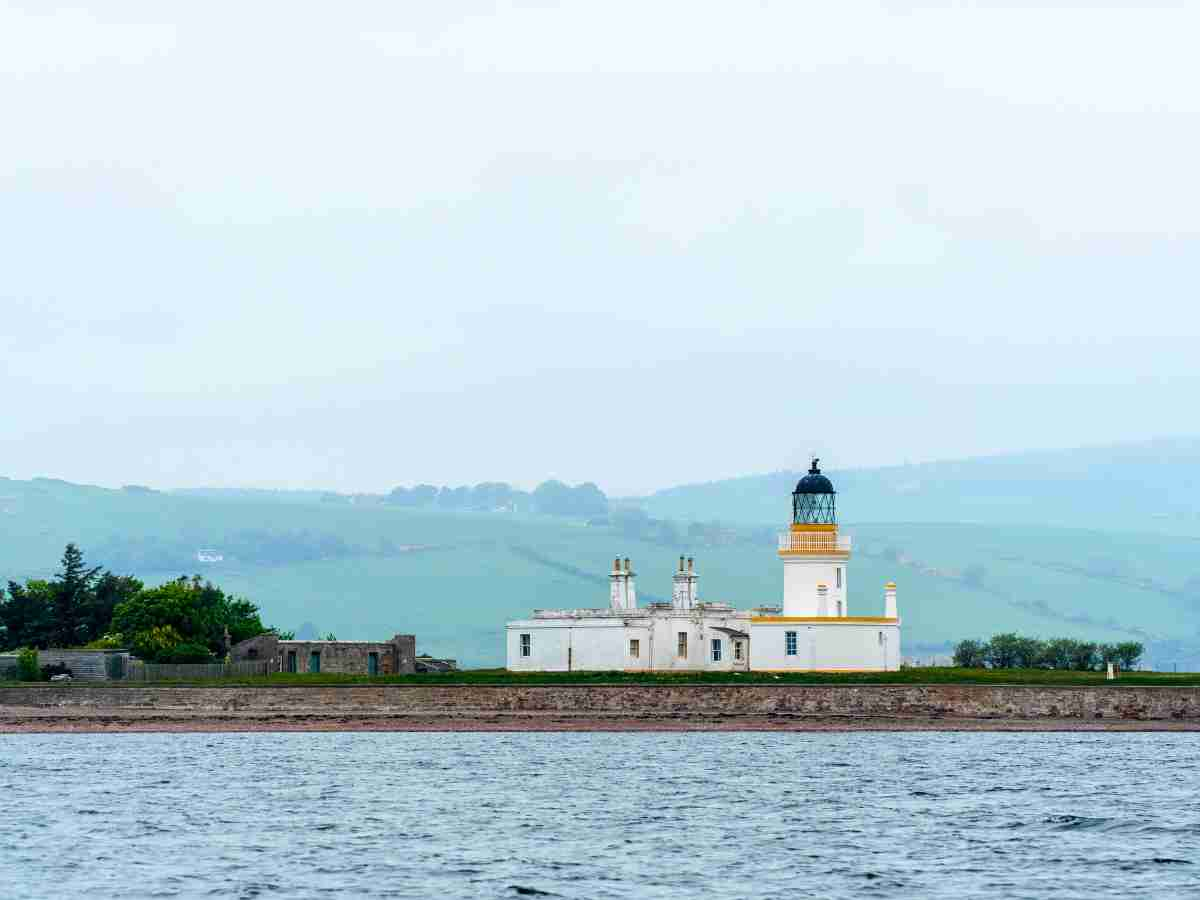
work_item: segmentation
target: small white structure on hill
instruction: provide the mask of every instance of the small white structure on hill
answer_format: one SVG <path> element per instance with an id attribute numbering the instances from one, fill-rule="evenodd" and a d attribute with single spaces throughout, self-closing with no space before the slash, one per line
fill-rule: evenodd
<path id="1" fill-rule="evenodd" d="M 838 534 L 834 487 L 814 462 L 793 493 L 793 524 L 779 538 L 778 555 L 784 566 L 783 606 L 762 607 L 749 611 L 735 609 L 729 604 L 699 600 L 694 560 L 682 557 L 673 579 L 671 601 L 637 606 L 635 576 L 629 559 L 615 559 L 610 578 L 609 608 L 535 611 L 532 618 L 507 623 L 507 667 L 514 671 L 886 671 L 900 668 L 900 627 L 894 582 L 886 584 L 884 616 L 850 616 L 847 597 L 847 569 L 851 553 L 851 537 Z"/>

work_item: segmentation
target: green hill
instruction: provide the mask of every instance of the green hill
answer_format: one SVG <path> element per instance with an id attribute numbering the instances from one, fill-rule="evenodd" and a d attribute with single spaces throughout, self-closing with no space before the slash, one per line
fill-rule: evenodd
<path id="1" fill-rule="evenodd" d="M 837 487 L 843 517 L 848 521 L 895 522 L 974 522 L 988 524 L 1031 524 L 1131 532 L 1148 532 L 1200 536 L 1200 438 L 1178 438 L 1115 446 L 1025 453 L 994 457 L 842 471 L 824 465 Z M 653 516 L 690 520 L 716 519 L 748 523 L 776 523 L 780 516 L 780 499 L 787 497 L 802 472 L 783 472 L 668 488 L 639 502 Z"/>
<path id="2" fill-rule="evenodd" d="M 507 512 L 454 512 L 395 507 L 375 498 L 280 492 L 157 492 L 140 489 L 113 490 L 50 480 L 0 480 L 0 579 L 51 575 L 67 541 L 80 543 L 90 561 L 153 583 L 197 572 L 260 605 L 265 622 L 293 630 L 306 623 L 344 638 L 380 637 L 399 630 L 416 632 L 421 651 L 460 658 L 467 665 L 503 664 L 502 624 L 537 607 L 605 606 L 608 571 L 614 554 L 633 558 L 642 599 L 668 596 L 673 565 L 681 552 L 697 557 L 703 597 L 747 607 L 779 601 L 783 582 L 770 528 L 754 524 L 713 526 L 712 521 L 785 525 L 794 472 L 665 491 L 643 501 L 651 515 L 675 520 L 633 532 L 618 512 L 610 522 Z M 1101 480 L 1090 488 L 1126 511 L 1116 516 L 1062 514 L 1067 524 L 1035 515 L 1056 492 L 1065 499 L 1090 492 L 1045 478 L 1025 493 L 1028 519 L 946 524 L 934 515 L 951 512 L 948 485 L 976 484 L 975 514 L 1019 484 L 1030 463 L 978 462 L 920 467 L 937 489 L 887 493 L 887 486 L 905 483 L 891 470 L 834 474 L 842 515 L 856 543 L 849 583 L 851 609 L 861 615 L 882 612 L 882 585 L 891 578 L 899 582 L 906 654 L 926 657 L 945 652 L 950 641 L 1008 630 L 1109 640 L 1140 639 L 1149 645 L 1148 663 L 1200 666 L 1200 540 L 1186 532 L 1189 512 L 1181 503 L 1194 488 L 1173 456 L 1158 473 L 1144 458 L 1137 468 L 1151 486 L 1177 476 L 1184 485 L 1168 508 L 1166 492 L 1146 491 L 1153 500 L 1136 510 L 1131 479 Z M 1143 513 L 1157 506 L 1177 511 L 1168 521 Z M 196 559 L 202 548 L 224 557 L 216 563 Z M 991 467 L 998 473 L 999 487 L 979 474 Z M 862 510 L 893 513 L 870 522 Z"/>

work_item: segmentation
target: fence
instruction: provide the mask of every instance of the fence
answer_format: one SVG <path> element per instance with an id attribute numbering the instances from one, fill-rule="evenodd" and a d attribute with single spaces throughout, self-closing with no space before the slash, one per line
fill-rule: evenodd
<path id="1" fill-rule="evenodd" d="M 260 676 L 270 674 L 273 660 L 260 660 L 207 664 L 155 664 L 132 660 L 126 672 L 126 680 L 139 681 L 184 680 L 203 680 L 229 677 Z"/>

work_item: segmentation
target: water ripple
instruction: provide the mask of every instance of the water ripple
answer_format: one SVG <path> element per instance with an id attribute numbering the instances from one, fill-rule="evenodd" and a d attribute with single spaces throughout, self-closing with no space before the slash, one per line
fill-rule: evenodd
<path id="1" fill-rule="evenodd" d="M 0 735 L 0 785 L 5 799 L 6 825 L 0 832 L 0 879 L 6 898 L 268 896 L 661 898 L 820 897 L 1089 897 L 1200 895 L 1200 737 L 1186 734 L 493 734 L 322 734 Z"/>

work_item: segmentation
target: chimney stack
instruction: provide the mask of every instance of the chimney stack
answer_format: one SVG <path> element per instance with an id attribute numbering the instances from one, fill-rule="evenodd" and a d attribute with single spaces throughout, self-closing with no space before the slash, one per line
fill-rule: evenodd
<path id="1" fill-rule="evenodd" d="M 620 558 L 616 557 L 614 561 L 613 569 L 610 575 L 610 608 L 614 610 L 624 609 L 626 605 L 626 577 L 622 571 Z"/>
<path id="2" fill-rule="evenodd" d="M 625 609 L 637 609 L 634 575 L 629 558 L 627 556 L 624 561 L 625 599 Z"/>
<path id="3" fill-rule="evenodd" d="M 892 618 L 898 618 L 898 609 L 896 595 L 896 584 L 893 582 L 888 582 L 885 586 L 885 617 Z"/>

